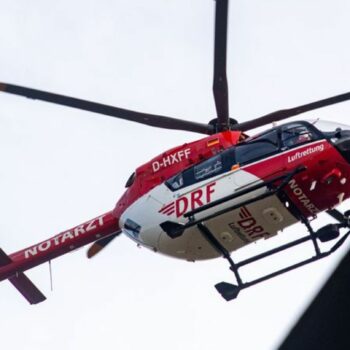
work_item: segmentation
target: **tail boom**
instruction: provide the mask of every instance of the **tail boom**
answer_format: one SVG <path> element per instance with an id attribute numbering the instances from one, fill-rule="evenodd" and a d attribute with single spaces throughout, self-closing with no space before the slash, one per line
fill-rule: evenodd
<path id="1" fill-rule="evenodd" d="M 0 281 L 13 277 L 33 267 L 41 264 L 72 251 L 85 245 L 113 234 L 119 231 L 118 220 L 111 211 L 104 214 L 82 224 L 37 244 L 12 254 L 8 256 L 7 263 L 0 261 Z"/>

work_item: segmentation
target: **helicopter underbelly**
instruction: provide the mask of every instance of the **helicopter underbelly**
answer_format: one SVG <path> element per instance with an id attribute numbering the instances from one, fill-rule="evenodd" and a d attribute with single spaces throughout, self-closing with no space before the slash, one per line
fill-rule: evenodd
<path id="1" fill-rule="evenodd" d="M 155 188 L 137 201 L 123 213 L 120 222 L 121 227 L 127 235 L 138 243 L 161 253 L 182 259 L 193 261 L 214 258 L 220 256 L 217 252 L 205 239 L 196 226 L 186 229 L 180 237 L 172 238 L 159 226 L 164 222 L 168 221 L 184 225 L 188 220 L 183 215 L 187 212 L 222 198 L 246 187 L 261 182 L 259 178 L 241 169 L 188 187 L 181 191 L 172 192 L 163 184 Z M 297 222 L 296 218 L 292 215 L 277 196 L 271 196 L 217 216 L 203 222 L 228 251 L 233 251 L 259 239 L 272 237 L 285 228 Z M 202 219 L 221 210 L 255 197 L 266 191 L 265 187 L 196 214 L 196 219 Z"/>

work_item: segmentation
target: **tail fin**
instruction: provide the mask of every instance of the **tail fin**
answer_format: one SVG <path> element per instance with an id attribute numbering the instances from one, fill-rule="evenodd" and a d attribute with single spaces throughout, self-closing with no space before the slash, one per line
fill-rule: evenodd
<path id="1" fill-rule="evenodd" d="M 117 232 L 111 235 L 105 237 L 94 242 L 90 247 L 87 252 L 87 256 L 89 259 L 93 257 L 97 254 L 103 249 L 115 238 L 120 235 L 122 231 L 117 231 Z"/>
<path id="2" fill-rule="evenodd" d="M 9 278 L 9 280 L 12 284 L 24 297 L 30 304 L 37 304 L 47 299 L 41 292 L 29 279 L 23 272 L 19 272 Z M 11 258 L 0 248 L 0 267 L 11 264 L 12 262 Z"/>

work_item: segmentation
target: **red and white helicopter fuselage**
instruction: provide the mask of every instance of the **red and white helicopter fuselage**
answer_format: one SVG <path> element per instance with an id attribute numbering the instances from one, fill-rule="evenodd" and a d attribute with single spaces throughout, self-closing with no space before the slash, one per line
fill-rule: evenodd
<path id="1" fill-rule="evenodd" d="M 350 184 L 347 180 L 350 169 L 349 164 L 329 140 L 323 138 L 309 141 L 245 165 L 233 164 L 230 170 L 207 178 L 176 190 L 170 188 L 164 181 L 139 197 L 120 214 L 119 225 L 125 233 L 139 244 L 168 255 L 192 261 L 217 257 L 219 254 L 200 233 L 197 227 L 192 227 L 184 231 L 180 237 L 172 238 L 160 227 L 161 223 L 168 221 L 184 224 L 189 220 L 183 216 L 188 212 L 270 179 L 279 175 L 286 174 L 299 166 L 307 165 L 307 170 L 290 180 L 284 189 L 285 196 L 284 200 L 277 194 L 238 208 L 204 222 L 226 249 L 233 251 L 261 238 L 270 238 L 287 227 L 300 221 L 293 212 L 295 208 L 306 217 L 314 217 L 320 212 L 336 206 L 350 196 Z M 258 196 L 267 191 L 265 186 L 249 193 L 196 214 L 196 220 L 200 220 L 217 212 Z M 192 154 L 191 145 L 184 145 L 182 154 L 187 154 L 183 161 L 188 161 Z M 117 216 L 123 206 L 121 201 L 114 211 Z M 210 144 L 214 137 L 209 137 L 205 141 Z M 163 173 L 170 170 L 166 166 Z M 160 161 L 155 159 L 150 164 Z M 125 198 L 130 194 L 127 190 Z M 138 174 L 136 170 L 136 181 Z"/>
<path id="2" fill-rule="evenodd" d="M 88 258 L 93 256 L 123 232 L 139 244 L 161 253 L 190 261 L 214 258 L 221 255 L 228 261 L 237 281 L 237 285 L 222 282 L 214 286 L 226 300 L 233 300 L 242 289 L 327 256 L 339 248 L 350 235 L 350 231 L 343 235 L 327 253 L 319 248 L 317 240 L 324 242 L 338 238 L 342 228 L 350 229 L 350 211 L 342 213 L 333 208 L 350 197 L 350 185 L 348 181 L 350 169 L 350 126 L 339 130 L 336 126 L 323 132 L 313 124 L 305 122 L 293 122 L 273 128 L 251 138 L 247 138 L 244 132 L 324 107 L 350 100 L 349 92 L 287 109 L 282 109 L 242 123 L 230 118 L 227 70 L 227 44 L 228 0 L 215 0 L 214 63 L 213 92 L 217 116 L 207 124 L 183 119 L 145 113 L 22 86 L 0 82 L 0 91 L 160 128 L 189 131 L 211 136 L 172 149 L 163 153 L 137 169 L 127 182 L 127 188 L 114 210 L 21 251 L 8 255 L 0 249 L 0 281 L 7 279 L 32 303 L 42 302 L 45 298 L 22 272 L 85 245 L 94 242 L 88 251 Z M 243 282 L 238 272 L 240 267 L 310 240 L 314 244 L 315 256 L 249 282 Z M 237 263 L 230 257 L 230 252 L 257 240 L 269 238 L 296 222 L 303 222 L 310 235 Z M 324 210 L 338 222 L 327 225 L 315 232 L 308 220 Z"/>
<path id="3" fill-rule="evenodd" d="M 350 137 L 345 130 L 345 138 L 335 132 L 323 133 L 308 122 L 294 122 L 271 129 L 254 137 L 246 138 L 241 132 L 231 131 L 222 132 L 191 143 L 174 148 L 160 155 L 137 169 L 127 182 L 127 189 L 116 205 L 114 210 L 42 242 L 8 256 L 0 249 L 0 280 L 8 279 L 32 303 L 40 302 L 45 298 L 25 276 L 23 271 L 87 244 L 122 232 L 141 245 L 166 255 L 190 261 L 214 258 L 222 255 L 201 233 L 198 225 L 191 225 L 192 221 L 199 222 L 209 229 L 221 246 L 229 252 L 236 250 L 256 240 L 269 238 L 304 218 L 316 217 L 318 213 L 333 208 L 350 197 L 349 172 Z M 169 226 L 184 227 L 182 231 L 174 236 L 167 231 L 165 223 Z M 264 197 L 267 192 L 280 184 L 283 178 L 288 180 L 279 191 Z M 343 142 L 343 148 L 339 147 L 339 142 Z M 303 171 L 294 171 L 303 167 Z"/>

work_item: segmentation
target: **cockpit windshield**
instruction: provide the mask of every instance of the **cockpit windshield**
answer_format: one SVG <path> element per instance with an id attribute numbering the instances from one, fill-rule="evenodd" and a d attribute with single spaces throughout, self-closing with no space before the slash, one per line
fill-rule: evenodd
<path id="1" fill-rule="evenodd" d="M 248 139 L 236 147 L 236 158 L 237 162 L 241 165 L 246 164 L 259 159 L 278 153 L 279 150 L 278 133 L 276 129 L 264 133 L 255 137 Z"/>
<path id="2" fill-rule="evenodd" d="M 298 122 L 292 122 L 272 129 L 247 139 L 235 146 L 229 148 L 173 176 L 165 182 L 166 186 L 172 191 L 176 191 L 191 185 L 236 169 L 242 166 L 270 157 L 286 150 L 324 138 L 324 135 L 320 132 L 310 123 L 303 121 Z"/>
<path id="3" fill-rule="evenodd" d="M 317 133 L 307 124 L 296 123 L 293 123 L 282 126 L 281 133 L 281 141 L 283 147 L 288 148 L 296 147 L 305 143 L 318 139 Z"/>

